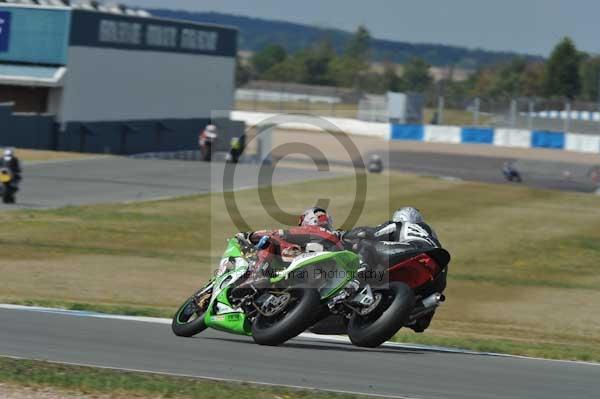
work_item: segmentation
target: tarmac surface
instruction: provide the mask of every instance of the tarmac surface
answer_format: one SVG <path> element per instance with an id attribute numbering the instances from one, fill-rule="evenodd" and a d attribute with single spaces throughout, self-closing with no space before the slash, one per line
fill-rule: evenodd
<path id="1" fill-rule="evenodd" d="M 330 178 L 352 172 L 333 168 L 327 172 L 318 171 L 312 161 L 300 160 L 301 167 L 276 166 L 272 181 L 268 176 L 273 169 L 252 164 L 238 164 L 235 170 L 235 178 L 229 187 L 224 181 L 225 163 L 123 158 L 119 157 L 99 157 L 90 159 L 28 163 L 24 165 L 24 178 L 17 196 L 17 205 L 0 205 L 0 210 L 26 208 L 52 208 L 72 205 L 140 201 L 224 191 L 224 183 L 226 188 L 241 189 L 273 184 L 283 184 L 315 179 Z M 508 184 L 501 174 L 502 164 L 511 159 L 486 156 L 449 153 L 392 150 L 388 152 L 375 151 L 371 153 L 381 155 L 387 168 L 399 171 L 482 182 Z M 588 176 L 592 165 L 569 162 L 556 162 L 545 160 L 517 159 L 515 165 L 522 174 L 525 185 L 538 188 L 593 193 L 597 188 Z M 351 166 L 350 162 L 331 160 L 330 165 Z"/>
<path id="2" fill-rule="evenodd" d="M 101 157 L 89 159 L 45 162 L 23 164 L 23 180 L 17 195 L 17 205 L 11 206 L 0 204 L 0 210 L 26 208 L 52 208 L 73 205 L 81 205 L 103 203 L 141 201 L 222 191 L 228 187 L 224 179 L 225 163 L 212 163 L 148 159 L 135 159 L 119 157 Z M 266 177 L 273 168 L 265 167 L 261 177 L 261 167 L 253 164 L 238 164 L 235 170 L 235 178 L 231 183 L 231 188 L 238 189 L 269 185 L 272 181 Z M 273 176 L 273 184 L 283 184 L 314 179 L 329 178 L 340 175 L 334 172 L 319 172 L 313 166 L 303 169 L 278 166 Z"/>
<path id="3" fill-rule="evenodd" d="M 175 337 L 169 326 L 159 319 L 149 322 L 92 317 L 84 312 L 77 313 L 6 309 L 0 307 L 0 355 L 95 366 L 200 377 L 303 387 L 395 397 L 433 399 L 482 399 L 486 398 L 569 399 L 597 398 L 600 390 L 600 365 L 489 355 L 455 353 L 390 345 L 375 349 L 361 349 L 340 341 L 318 339 L 312 336 L 295 339 L 279 347 L 259 347 L 248 337 L 230 335 L 209 330 L 192 339 Z"/>
<path id="4" fill-rule="evenodd" d="M 399 171 L 444 177 L 457 178 L 465 180 L 493 183 L 509 184 L 501 173 L 501 168 L 506 161 L 513 161 L 516 168 L 522 174 L 523 184 L 531 187 L 565 191 L 585 192 L 590 193 L 595 191 L 596 187 L 588 175 L 592 166 L 588 165 L 566 162 L 556 162 L 541 160 L 506 158 L 500 158 L 474 155 L 392 151 L 388 154 L 374 152 L 383 158 L 388 168 Z"/>

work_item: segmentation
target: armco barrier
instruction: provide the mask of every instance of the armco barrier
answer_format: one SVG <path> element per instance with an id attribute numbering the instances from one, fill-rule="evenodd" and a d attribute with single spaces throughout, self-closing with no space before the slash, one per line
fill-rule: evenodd
<path id="1" fill-rule="evenodd" d="M 423 141 L 424 137 L 424 130 L 422 125 L 400 125 L 396 124 L 391 126 L 391 140 L 404 140 Z"/>
<path id="2" fill-rule="evenodd" d="M 461 132 L 461 143 L 487 144 L 493 144 L 494 138 L 494 130 L 490 128 L 463 128 Z"/>
<path id="3" fill-rule="evenodd" d="M 600 136 L 548 131 L 534 131 L 518 129 L 497 128 L 497 129 L 488 128 L 441 126 L 433 126 L 427 125 L 420 128 L 414 125 L 403 125 L 393 124 L 390 130 L 390 139 L 395 140 L 412 140 L 428 142 L 463 144 L 490 144 L 496 146 L 528 148 L 543 148 L 600 154 Z M 413 133 L 422 131 L 423 135 Z"/>
<path id="4" fill-rule="evenodd" d="M 461 128 L 454 126 L 448 126 L 426 125 L 424 128 L 424 141 L 429 142 L 448 143 L 452 143 L 457 144 L 461 143 Z"/>
<path id="5" fill-rule="evenodd" d="M 341 130 L 351 135 L 361 135 L 377 137 L 393 140 L 403 140 L 461 144 L 468 143 L 487 144 L 506 147 L 562 149 L 572 151 L 600 154 L 600 136 L 572 133 L 522 130 L 524 129 L 464 127 L 429 125 L 390 124 L 366 122 L 354 119 L 323 117 L 329 122 L 334 124 Z M 231 115 L 232 119 L 244 121 L 248 126 L 256 125 L 276 115 L 275 113 L 240 111 L 233 111 Z M 314 125 L 298 123 L 285 124 L 284 128 L 307 131 L 319 131 L 319 127 Z"/>
<path id="6" fill-rule="evenodd" d="M 600 136 L 598 136 L 583 134 L 570 133 L 566 135 L 565 149 L 569 151 L 575 151 L 589 153 L 600 153 Z"/>
<path id="7" fill-rule="evenodd" d="M 561 132 L 537 131 L 532 132 L 531 147 L 542 148 L 564 149 L 565 145 L 565 134 Z"/>
<path id="8" fill-rule="evenodd" d="M 531 131 L 526 130 L 514 129 L 494 129 L 494 138 L 493 145 L 498 146 L 512 147 L 531 148 Z"/>

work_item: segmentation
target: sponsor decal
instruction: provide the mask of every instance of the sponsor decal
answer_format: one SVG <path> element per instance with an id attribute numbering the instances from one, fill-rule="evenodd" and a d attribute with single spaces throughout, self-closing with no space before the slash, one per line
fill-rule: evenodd
<path id="1" fill-rule="evenodd" d="M 197 51 L 202 51 L 213 52 L 217 50 L 219 37 L 218 32 L 191 28 L 179 28 L 172 26 L 167 26 L 152 24 L 145 25 L 141 23 L 108 19 L 102 19 L 99 24 L 98 35 L 98 40 L 100 43 L 125 45 L 132 46 L 146 46 Z"/>
<path id="2" fill-rule="evenodd" d="M 0 53 L 9 51 L 10 36 L 11 20 L 11 16 L 10 12 L 4 11 L 0 11 Z"/>

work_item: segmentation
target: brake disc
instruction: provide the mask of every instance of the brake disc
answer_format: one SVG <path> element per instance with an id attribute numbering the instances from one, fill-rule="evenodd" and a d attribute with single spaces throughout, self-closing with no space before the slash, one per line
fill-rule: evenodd
<path id="1" fill-rule="evenodd" d="M 286 292 L 276 295 L 271 293 L 264 301 L 261 305 L 259 311 L 265 316 L 269 317 L 274 315 L 278 313 L 285 308 L 288 304 L 291 298 L 291 294 Z"/>
<path id="2" fill-rule="evenodd" d="M 374 296 L 374 300 L 372 304 L 370 306 L 360 309 L 356 310 L 362 316 L 369 314 L 371 312 L 378 307 L 383 297 L 381 293 L 376 293 Z"/>

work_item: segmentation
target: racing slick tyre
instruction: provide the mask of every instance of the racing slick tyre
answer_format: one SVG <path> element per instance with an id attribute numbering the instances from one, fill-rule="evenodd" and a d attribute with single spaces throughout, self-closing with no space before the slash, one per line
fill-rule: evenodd
<path id="1" fill-rule="evenodd" d="M 255 342 L 260 345 L 275 346 L 279 345 L 290 339 L 295 337 L 303 332 L 314 323 L 321 307 L 322 307 L 320 295 L 316 289 L 295 289 L 290 291 L 291 296 L 287 306 L 282 310 L 272 316 L 266 316 L 259 313 L 254 320 L 252 326 L 252 335 Z"/>
<path id="2" fill-rule="evenodd" d="M 205 330 L 207 327 L 204 321 L 205 310 L 199 308 L 194 297 L 190 297 L 179 309 L 175 315 L 172 322 L 172 330 L 175 335 L 182 337 L 191 337 Z"/>
<path id="3" fill-rule="evenodd" d="M 382 294 L 381 301 L 377 307 L 365 316 L 362 316 L 356 313 L 352 316 L 348 325 L 348 335 L 352 343 L 357 346 L 375 348 L 391 338 L 408 320 L 415 305 L 415 295 L 412 289 L 407 285 L 401 282 L 390 282 L 389 288 L 374 291 L 377 294 Z"/>

